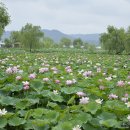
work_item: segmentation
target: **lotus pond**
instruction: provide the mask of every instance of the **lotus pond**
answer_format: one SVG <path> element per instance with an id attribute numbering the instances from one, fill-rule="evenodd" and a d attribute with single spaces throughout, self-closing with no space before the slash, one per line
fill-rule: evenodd
<path id="1" fill-rule="evenodd" d="M 126 55 L 87 54 L 86 52 L 70 52 L 70 51 L 42 53 L 15 53 L 10 51 L 6 52 L 0 51 L 0 129 L 3 130 L 129 130 L 130 128 L 130 56 Z"/>

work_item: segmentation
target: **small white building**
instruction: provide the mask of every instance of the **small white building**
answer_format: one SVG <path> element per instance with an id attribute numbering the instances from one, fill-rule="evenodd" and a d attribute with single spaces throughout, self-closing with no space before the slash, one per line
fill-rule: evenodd
<path id="1" fill-rule="evenodd" d="M 6 44 L 0 41 L 0 47 L 4 46 Z"/>

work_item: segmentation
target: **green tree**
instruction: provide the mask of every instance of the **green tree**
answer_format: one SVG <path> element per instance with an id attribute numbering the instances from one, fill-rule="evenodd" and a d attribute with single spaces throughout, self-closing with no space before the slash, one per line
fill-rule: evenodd
<path id="1" fill-rule="evenodd" d="M 44 34 L 41 30 L 40 26 L 34 26 L 31 24 L 27 23 L 23 28 L 22 26 L 21 33 L 21 42 L 24 48 L 26 48 L 30 50 L 31 53 L 32 49 L 35 49 L 40 47 L 40 40 L 43 38 Z"/>
<path id="2" fill-rule="evenodd" d="M 44 37 L 43 42 L 43 47 L 48 48 L 52 48 L 54 46 L 54 42 L 53 39 L 52 39 L 48 37 Z"/>
<path id="3" fill-rule="evenodd" d="M 118 29 L 112 26 L 108 26 L 107 31 L 107 33 L 103 33 L 100 38 L 100 41 L 102 46 L 106 51 L 107 49 L 109 53 L 111 52 L 115 52 L 117 54 L 122 53 L 124 51 L 125 47 L 124 48 L 125 40 L 125 30 L 122 28 Z"/>
<path id="4" fill-rule="evenodd" d="M 18 46 L 20 46 L 21 40 L 21 36 L 20 31 L 12 31 L 9 39 L 11 44 L 13 44 L 11 45 L 15 47 L 18 43 Z"/>
<path id="5" fill-rule="evenodd" d="M 8 25 L 10 21 L 10 17 L 7 11 L 7 9 L 3 3 L 1 1 L 0 4 L 0 38 L 1 36 L 2 35 L 5 28 L 5 26 L 7 26 Z"/>
<path id="6" fill-rule="evenodd" d="M 76 48 L 81 48 L 82 45 L 83 47 L 83 41 L 79 38 L 75 39 L 73 42 L 73 46 Z"/>
<path id="7" fill-rule="evenodd" d="M 126 32 L 126 40 L 124 45 L 125 49 L 125 50 L 129 55 L 130 53 L 130 26 L 129 26 L 127 31 Z"/>
<path id="8" fill-rule="evenodd" d="M 21 38 L 20 36 L 20 32 L 18 31 L 12 31 L 10 37 L 11 42 L 14 43 L 20 42 Z"/>
<path id="9" fill-rule="evenodd" d="M 71 43 L 71 39 L 64 37 L 62 38 L 61 38 L 60 42 L 60 46 L 63 47 L 70 47 Z"/>
<path id="10" fill-rule="evenodd" d="M 4 42 L 5 43 L 4 47 L 11 48 L 12 46 L 12 42 L 11 44 L 10 39 L 6 38 L 5 37 Z"/>

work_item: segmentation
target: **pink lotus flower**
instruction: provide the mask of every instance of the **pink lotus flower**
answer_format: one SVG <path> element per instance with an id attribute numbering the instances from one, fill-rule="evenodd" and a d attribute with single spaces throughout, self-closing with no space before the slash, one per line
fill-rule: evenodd
<path id="1" fill-rule="evenodd" d="M 6 69 L 6 73 L 11 74 L 13 73 L 13 71 L 11 67 L 10 67 Z"/>
<path id="2" fill-rule="evenodd" d="M 15 65 L 14 67 L 10 67 L 6 69 L 6 73 L 9 74 L 13 74 L 18 72 L 18 69 Z"/>
<path id="3" fill-rule="evenodd" d="M 92 71 L 85 71 L 83 74 L 84 77 L 87 77 L 92 76 Z"/>
<path id="4" fill-rule="evenodd" d="M 129 95 L 127 93 L 123 96 L 128 97 Z"/>
<path id="5" fill-rule="evenodd" d="M 71 69 L 71 66 L 67 66 L 65 69 L 65 70 L 70 69 Z"/>
<path id="6" fill-rule="evenodd" d="M 28 90 L 29 88 L 29 83 L 30 82 L 26 81 L 21 82 L 23 83 L 23 88 L 24 90 Z"/>
<path id="7" fill-rule="evenodd" d="M 89 103 L 89 97 L 82 97 L 80 100 L 80 104 L 85 104 Z"/>
<path id="8" fill-rule="evenodd" d="M 47 82 L 50 81 L 49 78 L 43 78 L 43 81 Z"/>
<path id="9" fill-rule="evenodd" d="M 119 97 L 117 95 L 112 93 L 113 94 L 111 94 L 107 97 L 110 99 L 117 99 Z"/>
<path id="10" fill-rule="evenodd" d="M 23 78 L 21 76 L 17 76 L 16 79 L 17 80 L 21 80 Z"/>
<path id="11" fill-rule="evenodd" d="M 67 73 L 71 73 L 72 71 L 71 67 L 69 66 L 68 65 L 65 69 Z"/>
<path id="12" fill-rule="evenodd" d="M 71 73 L 72 71 L 72 69 L 67 69 L 66 71 L 67 73 Z"/>
<path id="13" fill-rule="evenodd" d="M 24 86 L 29 86 L 29 82 L 28 81 L 24 81 L 22 82 Z"/>
<path id="14" fill-rule="evenodd" d="M 123 97 L 120 99 L 124 102 L 127 102 L 128 100 L 128 98 L 124 97 Z"/>
<path id="15" fill-rule="evenodd" d="M 130 75 L 126 78 L 130 79 Z"/>
<path id="16" fill-rule="evenodd" d="M 73 81 L 71 80 L 67 80 L 66 83 L 66 85 L 72 85 L 73 83 Z"/>
<path id="17" fill-rule="evenodd" d="M 39 70 L 39 74 L 40 73 L 48 72 L 49 70 L 49 68 L 40 68 Z"/>
<path id="18" fill-rule="evenodd" d="M 86 96 L 87 95 L 83 92 L 77 92 L 76 94 L 80 97 Z"/>
<path id="19" fill-rule="evenodd" d="M 29 86 L 27 85 L 23 87 L 24 90 L 28 90 L 29 88 Z"/>
<path id="20" fill-rule="evenodd" d="M 17 73 L 18 72 L 18 68 L 15 66 L 12 68 L 13 72 L 13 73 Z"/>
<path id="21" fill-rule="evenodd" d="M 60 80 L 55 80 L 55 83 L 58 84 L 60 83 Z"/>
<path id="22" fill-rule="evenodd" d="M 118 81 L 117 84 L 117 86 L 122 87 L 126 84 L 125 83 L 124 81 Z"/>
<path id="23" fill-rule="evenodd" d="M 31 79 L 35 79 L 36 78 L 36 74 L 34 73 L 32 74 L 30 74 L 29 77 Z"/>
<path id="24" fill-rule="evenodd" d="M 74 79 L 70 80 L 68 80 L 66 81 L 66 85 L 71 85 L 76 83 L 77 81 Z"/>

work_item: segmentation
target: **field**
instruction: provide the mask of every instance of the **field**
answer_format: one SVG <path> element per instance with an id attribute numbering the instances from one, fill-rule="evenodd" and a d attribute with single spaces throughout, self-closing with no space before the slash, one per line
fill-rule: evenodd
<path id="1" fill-rule="evenodd" d="M 129 130 L 130 128 L 130 56 L 126 55 L 118 55 L 96 54 L 88 54 L 84 51 L 52 51 L 54 52 L 48 51 L 42 53 L 38 53 L 16 52 L 5 50 L 7 51 L 0 51 L 0 129 L 3 130 L 62 130 Z"/>

